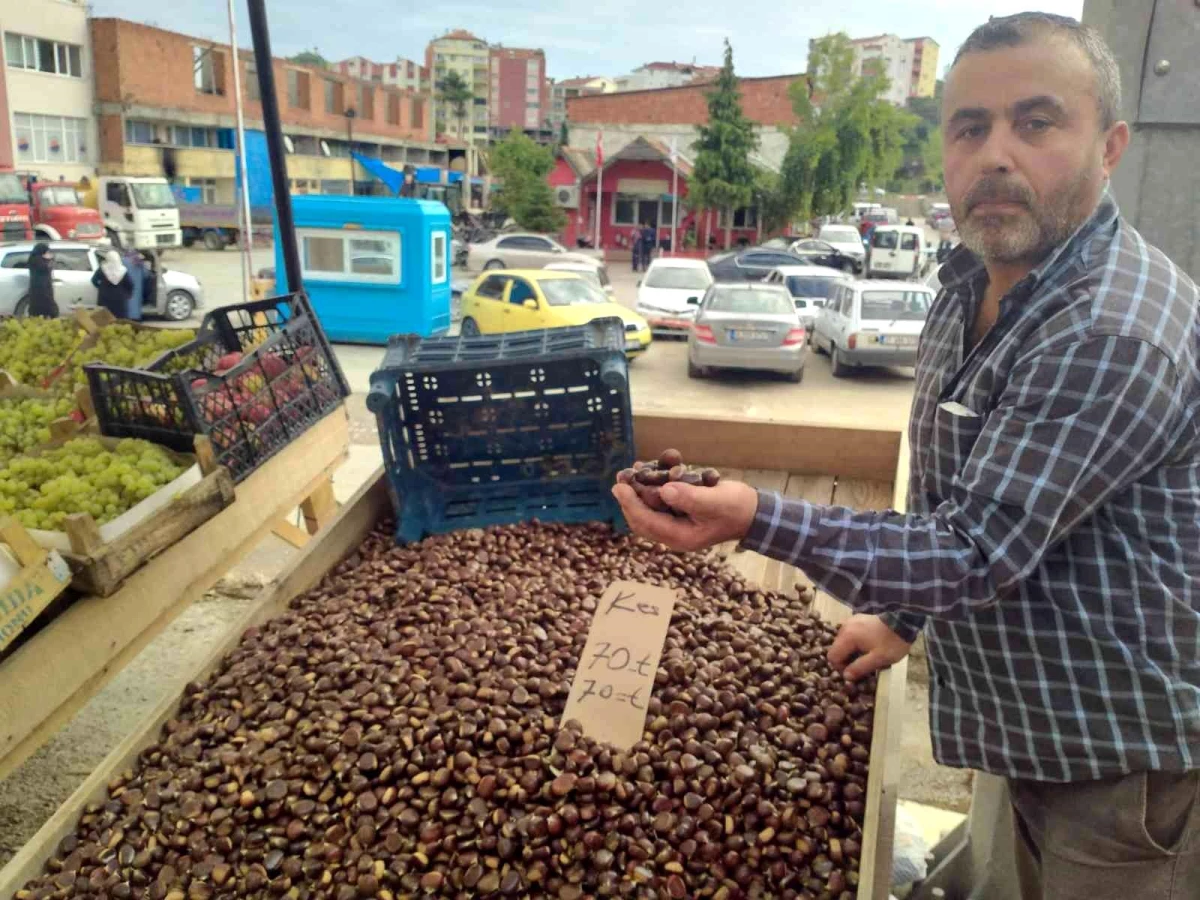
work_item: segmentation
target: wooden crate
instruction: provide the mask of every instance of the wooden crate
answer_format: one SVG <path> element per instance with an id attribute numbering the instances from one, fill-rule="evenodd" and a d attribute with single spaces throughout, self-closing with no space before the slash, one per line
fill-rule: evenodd
<path id="1" fill-rule="evenodd" d="M 260 541 L 276 524 L 315 493 L 321 494 L 333 471 L 347 456 L 348 420 L 343 406 L 311 427 L 238 486 L 236 501 L 136 571 L 109 597 L 84 596 L 0 662 L 0 780 L 6 777 L 69 719 L 186 607 L 196 600 Z"/>
<path id="2" fill-rule="evenodd" d="M 0 521 L 0 542 L 7 545 L 20 567 L 19 571 L 0 587 L 0 652 L 4 649 L 35 620 L 51 601 L 68 587 L 71 576 L 69 566 L 56 551 L 48 551 L 37 545 L 16 518 L 6 517 Z"/>
<path id="3" fill-rule="evenodd" d="M 900 432 L 738 422 L 701 421 L 679 416 L 634 416 L 640 458 L 650 457 L 668 445 L 680 448 L 690 458 L 723 467 L 725 474 L 825 502 L 837 501 L 839 486 L 843 495 L 868 500 L 882 507 L 902 506 L 903 485 L 893 491 L 906 467 Z M 285 611 L 293 598 L 316 585 L 339 561 L 353 553 L 381 517 L 392 514 L 386 477 L 382 468 L 373 475 L 317 539 L 313 540 L 272 586 L 267 589 L 216 650 L 187 680 L 200 682 L 216 670 L 226 655 L 238 645 L 246 628 L 262 624 Z M 896 802 L 900 724 L 907 664 L 903 662 L 880 674 L 878 681 L 860 871 L 859 900 L 888 900 Z M 107 785 L 114 776 L 136 765 L 139 753 L 158 739 L 163 725 L 178 713 L 180 697 L 167 697 L 103 762 L 0 873 L 0 898 L 8 898 L 42 870 L 64 836 L 72 832 L 86 805 L 107 800 Z M 804 576 L 755 554 L 734 554 L 729 562 L 767 587 L 782 586 Z M 848 468 L 815 471 L 815 467 L 843 456 L 828 444 L 830 431 L 857 444 L 858 449 L 843 455 L 857 461 Z M 823 616 L 835 622 L 848 613 L 837 601 L 827 598 L 814 605 Z M 758 448 L 776 469 L 743 468 Z M 718 438 L 727 426 L 750 443 L 730 443 Z M 769 446 L 767 440 L 786 439 Z"/>

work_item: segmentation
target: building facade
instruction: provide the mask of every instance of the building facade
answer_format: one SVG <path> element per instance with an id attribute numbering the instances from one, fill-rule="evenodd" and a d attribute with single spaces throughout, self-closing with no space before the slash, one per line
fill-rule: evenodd
<path id="1" fill-rule="evenodd" d="M 584 76 L 580 77 L 549 82 L 550 109 L 548 116 L 550 129 L 554 138 L 558 138 L 567 119 L 567 102 L 575 97 L 616 92 L 616 80 L 601 76 Z"/>
<path id="2" fill-rule="evenodd" d="M 719 73 L 721 67 L 711 66 L 699 66 L 693 63 L 663 62 L 650 62 L 628 74 L 615 79 L 616 89 L 620 91 L 639 91 L 681 86 L 695 82 L 711 80 Z"/>
<path id="3" fill-rule="evenodd" d="M 490 49 L 487 43 L 469 32 L 459 28 L 429 42 L 426 52 L 426 64 L 433 101 L 435 132 L 437 136 L 453 137 L 466 144 L 487 143 L 491 126 L 489 99 L 491 95 L 490 62 Z M 451 72 L 456 72 L 471 89 L 473 98 L 466 104 L 465 115 L 460 117 L 453 105 L 443 100 L 440 95 L 445 78 Z"/>
<path id="4" fill-rule="evenodd" d="M 930 37 L 902 39 L 893 34 L 884 34 L 851 41 L 855 53 L 854 70 L 856 75 L 881 74 L 887 77 L 888 85 L 882 97 L 897 106 L 904 106 L 910 97 L 933 97 L 935 92 L 940 46 Z"/>
<path id="5" fill-rule="evenodd" d="M 935 97 L 940 51 L 940 45 L 930 37 L 909 38 L 912 49 L 912 65 L 910 87 L 910 96 L 919 97 Z"/>
<path id="6" fill-rule="evenodd" d="M 95 107 L 98 119 L 99 174 L 163 175 L 177 185 L 197 188 L 204 202 L 233 203 L 235 198 L 235 109 L 233 93 L 233 61 L 229 46 L 115 18 L 97 18 L 90 21 L 92 50 L 95 61 Z M 392 164 L 450 165 L 450 150 L 434 141 L 429 96 L 347 77 L 338 72 L 274 59 L 273 67 L 292 190 L 303 193 L 349 193 L 353 179 L 361 192 L 369 191 L 374 179 L 350 158 L 350 149 Z M 247 130 L 262 129 L 260 88 L 253 54 L 242 50 L 238 59 Z"/>
<path id="7" fill-rule="evenodd" d="M 524 49 L 493 46 L 490 51 L 490 87 L 489 104 L 491 137 L 499 139 L 515 128 L 536 139 L 544 140 L 550 136 L 550 98 L 545 72 L 545 55 L 541 49 Z"/>
<path id="8" fill-rule="evenodd" d="M 5 4 L 1 22 L 4 74 L 0 89 L 6 94 L 8 111 L 0 130 L 0 164 L 10 164 L 19 171 L 36 173 L 40 179 L 77 181 L 81 177 L 95 175 L 98 160 L 97 125 L 93 100 L 94 89 L 93 68 L 86 4 L 81 0 L 24 0 Z"/>
<path id="9" fill-rule="evenodd" d="M 360 55 L 334 64 L 333 68 L 342 75 L 359 80 L 372 81 L 404 90 L 422 92 L 428 90 L 428 73 L 424 66 L 417 62 L 401 58 L 391 63 L 376 63 Z"/>

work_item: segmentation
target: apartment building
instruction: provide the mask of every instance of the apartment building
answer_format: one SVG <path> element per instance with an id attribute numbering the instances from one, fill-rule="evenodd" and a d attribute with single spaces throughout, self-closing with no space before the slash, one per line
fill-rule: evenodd
<path id="1" fill-rule="evenodd" d="M 885 75 L 889 83 L 882 97 L 897 106 L 905 105 L 910 96 L 933 97 L 936 85 L 939 45 L 930 37 L 902 39 L 893 34 L 884 34 L 851 41 L 855 54 L 855 74 L 878 73 Z"/>
<path id="2" fill-rule="evenodd" d="M 615 80 L 607 77 L 590 75 L 576 78 L 549 81 L 550 110 L 548 117 L 552 135 L 557 138 L 567 120 L 567 102 L 576 97 L 615 92 L 617 89 Z"/>
<path id="3" fill-rule="evenodd" d="M 98 119 L 99 174 L 162 174 L 180 185 L 198 188 L 205 202 L 232 203 L 235 196 L 235 118 L 232 58 L 230 46 L 116 18 L 91 19 L 91 49 L 95 59 L 95 107 Z M 362 191 L 374 183 L 370 175 L 350 160 L 350 149 L 396 164 L 449 165 L 449 149 L 435 142 L 429 96 L 343 75 L 336 71 L 274 59 L 273 68 L 293 190 L 299 192 L 350 193 L 352 175 Z M 247 130 L 262 129 L 260 90 L 253 54 L 243 50 L 238 58 Z M 248 137 L 248 160 L 254 160 L 253 145 Z M 251 196 L 256 176 L 251 172 Z"/>
<path id="4" fill-rule="evenodd" d="M 912 49 L 912 64 L 910 86 L 910 96 L 923 97 L 932 97 L 936 94 L 940 48 L 939 44 L 930 37 L 909 38 Z"/>
<path id="5" fill-rule="evenodd" d="M 541 49 L 524 49 L 493 46 L 489 52 L 490 90 L 489 103 L 491 136 L 497 140 L 515 128 L 538 140 L 551 139 L 549 90 L 545 74 L 545 55 Z"/>
<path id="6" fill-rule="evenodd" d="M 404 90 L 421 92 L 428 90 L 428 73 L 424 66 L 412 60 L 397 58 L 393 63 L 378 63 L 361 56 L 356 56 L 333 64 L 334 70 L 350 78 L 367 81 L 373 81 Z"/>
<path id="7" fill-rule="evenodd" d="M 650 62 L 625 75 L 615 79 L 616 91 L 639 91 L 681 86 L 698 81 L 711 80 L 721 71 L 719 66 L 700 66 L 693 63 L 681 63 L 673 62 Z"/>
<path id="8" fill-rule="evenodd" d="M 491 123 L 489 101 L 491 94 L 490 63 L 491 50 L 486 42 L 467 31 L 458 28 L 432 40 L 426 48 L 426 63 L 433 100 L 435 134 L 449 136 L 467 144 L 487 143 Z M 472 96 L 461 116 L 455 106 L 440 98 L 445 78 L 451 72 L 456 72 L 470 89 Z"/>
<path id="9" fill-rule="evenodd" d="M 26 0 L 5 4 L 0 21 L 0 95 L 0 163 L 48 179 L 64 178 L 73 181 L 95 174 L 98 157 L 96 119 L 93 108 L 93 69 L 86 4 L 83 0 Z"/>

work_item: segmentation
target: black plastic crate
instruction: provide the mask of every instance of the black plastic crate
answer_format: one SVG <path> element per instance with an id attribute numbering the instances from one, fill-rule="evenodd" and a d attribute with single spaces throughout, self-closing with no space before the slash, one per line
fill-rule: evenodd
<path id="1" fill-rule="evenodd" d="M 351 391 L 317 319 L 303 293 L 219 308 L 206 315 L 194 341 L 165 353 L 141 371 L 92 363 L 85 370 L 102 435 L 143 438 L 182 451 L 191 451 L 194 434 L 206 434 L 210 439 L 218 462 L 228 468 L 236 481 L 242 480 L 302 432 L 340 404 Z M 243 354 L 241 361 L 221 375 L 215 374 L 220 359 L 234 350 Z"/>
<path id="2" fill-rule="evenodd" d="M 424 339 L 408 335 L 392 338 L 380 369 L 373 374 L 367 404 L 377 417 L 384 461 L 397 510 L 397 537 L 409 543 L 429 534 L 535 519 L 562 522 L 607 521 L 625 527 L 610 490 L 617 472 L 633 463 L 632 419 L 623 322 L 611 317 L 581 326 L 489 336 Z"/>

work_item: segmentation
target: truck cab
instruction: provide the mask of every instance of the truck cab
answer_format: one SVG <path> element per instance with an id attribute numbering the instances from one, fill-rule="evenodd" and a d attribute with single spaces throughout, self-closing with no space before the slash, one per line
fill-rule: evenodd
<path id="1" fill-rule="evenodd" d="M 33 229 L 38 238 L 58 240 L 100 241 L 104 236 L 104 231 L 98 211 L 84 205 L 75 187 L 67 182 L 46 182 L 34 181 L 28 186 Z"/>
<path id="2" fill-rule="evenodd" d="M 29 199 L 21 179 L 18 175 L 12 172 L 0 172 L 0 242 L 6 242 L 32 239 Z"/>
<path id="3" fill-rule="evenodd" d="M 99 178 L 96 193 L 96 201 L 106 234 L 115 245 L 125 248 L 132 247 L 139 250 L 153 251 L 182 246 L 182 240 L 179 213 L 175 197 L 168 182 L 160 177 L 106 176 Z"/>

